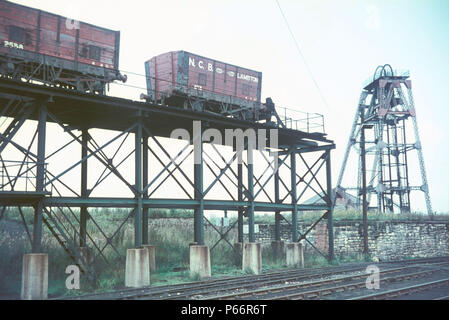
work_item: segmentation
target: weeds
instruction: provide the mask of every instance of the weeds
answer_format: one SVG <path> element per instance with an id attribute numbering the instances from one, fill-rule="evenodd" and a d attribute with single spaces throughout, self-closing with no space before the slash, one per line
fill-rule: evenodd
<path id="1" fill-rule="evenodd" d="M 280 251 L 276 252 L 272 249 L 271 245 L 263 245 L 262 248 L 262 259 L 264 267 L 268 269 L 279 268 L 285 267 L 285 255 L 284 250 L 281 249 Z"/>
<path id="2" fill-rule="evenodd" d="M 251 268 L 247 267 L 249 268 L 245 268 L 244 273 L 246 275 L 254 275 L 254 272 Z"/>
<path id="3" fill-rule="evenodd" d="M 417 212 L 409 214 L 381 213 L 377 212 L 368 212 L 368 221 L 441 221 L 449 221 L 449 214 L 445 213 L 431 216 L 423 213 Z M 363 217 L 362 213 L 355 210 L 336 210 L 333 214 L 334 221 L 340 221 L 357 220 L 361 221 Z M 323 214 L 322 212 L 311 211 L 309 212 L 299 212 L 299 221 L 307 223 L 313 222 L 321 218 Z M 264 214 L 262 215 L 257 215 L 255 219 L 257 224 L 274 224 L 274 214 Z M 282 215 L 287 221 L 291 221 L 291 213 L 287 213 Z"/>
<path id="4" fill-rule="evenodd" d="M 193 273 L 195 274 L 191 274 L 189 277 L 190 281 L 194 282 L 198 282 L 202 280 L 202 278 L 200 274 L 198 273 Z"/>
<path id="5" fill-rule="evenodd" d="M 305 255 L 304 260 L 304 264 L 305 268 L 319 268 L 326 267 L 330 265 L 329 261 L 325 258 L 323 256 L 319 255 L 309 254 L 311 255 Z"/>
<path id="6" fill-rule="evenodd" d="M 126 250 L 133 247 L 133 221 L 127 221 L 121 231 L 116 233 L 117 228 L 130 213 L 130 209 L 93 209 L 89 211 L 92 219 L 87 223 L 88 231 L 92 238 L 88 243 L 90 248 L 94 249 L 92 241 L 102 248 L 110 242 L 117 248 L 117 253 L 109 245 L 103 252 L 107 262 L 95 251 L 97 256 L 92 267 L 96 272 L 96 280 L 91 283 L 82 278 L 81 291 L 67 291 L 65 287 L 66 274 L 64 269 L 69 265 L 74 264 L 45 227 L 44 230 L 42 251 L 49 254 L 49 292 L 50 296 L 77 295 L 88 292 L 102 292 L 115 290 L 124 287 L 125 263 Z M 155 286 L 180 283 L 191 280 L 198 281 L 198 276 L 189 279 L 189 244 L 193 238 L 193 226 L 191 210 L 152 210 L 150 215 L 153 224 L 150 230 L 150 243 L 156 246 L 156 262 L 157 270 L 151 274 L 151 283 Z M 19 294 L 23 254 L 30 253 L 30 246 L 23 229 L 8 238 L 9 233 L 2 234 L 0 238 L 0 292 Z M 251 270 L 241 270 L 241 253 L 236 250 L 223 240 L 211 250 L 212 273 L 217 276 L 254 274 Z M 344 263 L 371 261 L 370 256 L 357 255 L 337 257 L 331 264 L 321 255 L 305 254 L 305 268 L 317 268 Z M 264 245 L 262 249 L 263 270 L 286 268 L 284 254 L 275 254 L 270 245 Z M 427 216 L 417 214 L 409 215 L 394 215 L 370 213 L 367 217 L 372 221 L 405 220 L 429 220 Z M 215 230 L 206 224 L 205 233 L 206 244 L 211 248 L 222 238 Z M 357 211 L 334 212 L 335 221 L 362 219 Z M 9 209 L 6 212 L 7 221 L 11 221 L 14 230 L 22 220 L 17 210 Z M 323 214 L 319 212 L 301 212 L 300 221 L 315 221 Z M 79 212 L 75 210 L 71 212 L 65 212 L 70 220 L 64 225 L 70 230 L 70 224 L 78 226 L 77 216 Z M 33 210 L 29 208 L 23 208 L 24 218 L 32 232 Z M 257 223 L 273 223 L 275 216 L 268 214 L 255 216 Z M 237 232 L 234 228 L 227 236 L 229 243 L 234 244 L 237 240 Z M 158 222 L 160 218 L 175 218 L 168 224 Z M 433 216 L 434 220 L 448 220 L 449 216 Z M 290 219 L 289 215 L 285 214 L 286 220 Z M 104 234 L 99 231 L 98 226 L 103 230 Z M 108 239 L 115 233 L 115 237 Z"/>

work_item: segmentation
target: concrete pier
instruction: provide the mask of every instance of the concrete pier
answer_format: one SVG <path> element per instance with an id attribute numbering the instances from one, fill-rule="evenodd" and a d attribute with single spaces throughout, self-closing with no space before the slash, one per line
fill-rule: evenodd
<path id="1" fill-rule="evenodd" d="M 261 273 L 262 269 L 261 243 L 244 243 L 243 246 L 242 271 L 250 271 L 257 275 Z"/>
<path id="2" fill-rule="evenodd" d="M 149 260 L 150 274 L 156 270 L 156 264 L 155 260 L 156 246 L 148 245 L 143 245 L 143 248 L 148 250 L 149 256 Z"/>
<path id="3" fill-rule="evenodd" d="M 285 245 L 284 241 L 273 241 L 271 244 L 272 251 L 273 253 L 273 257 L 276 259 L 284 259 L 285 251 Z"/>
<path id="4" fill-rule="evenodd" d="M 131 249 L 127 250 L 126 264 L 125 279 L 125 286 L 127 287 L 138 288 L 148 286 L 150 285 L 150 270 L 149 253 L 147 249 L 140 248 L 142 249 Z"/>
<path id="5" fill-rule="evenodd" d="M 46 300 L 48 297 L 48 254 L 28 254 L 23 256 L 22 280 L 21 295 L 21 300 Z"/>
<path id="6" fill-rule="evenodd" d="M 206 278 L 211 277 L 211 270 L 210 255 L 209 246 L 190 245 L 190 274 L 192 277 L 197 275 L 201 278 Z"/>
<path id="7" fill-rule="evenodd" d="M 300 268 L 304 268 L 304 257 L 302 244 L 298 243 L 288 243 L 286 246 L 286 261 L 287 267 Z"/>

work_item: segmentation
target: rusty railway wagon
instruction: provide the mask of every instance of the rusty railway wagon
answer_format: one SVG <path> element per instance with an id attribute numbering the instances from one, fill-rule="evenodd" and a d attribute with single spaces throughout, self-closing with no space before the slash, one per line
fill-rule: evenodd
<path id="1" fill-rule="evenodd" d="M 0 73 L 4 76 L 29 81 L 33 80 L 48 84 L 87 92 L 105 94 L 106 85 L 115 80 L 126 82 L 126 77 L 120 74 L 119 67 L 120 32 L 106 29 L 83 22 L 79 22 L 51 13 L 2 0 L 0 0 Z"/>
<path id="2" fill-rule="evenodd" d="M 161 54 L 145 62 L 147 94 L 140 97 L 149 101 L 178 106 L 182 106 L 187 109 L 217 113 L 229 117 L 257 121 L 261 119 L 267 119 L 271 114 L 272 105 L 271 99 L 265 104 L 261 104 L 262 73 L 204 57 L 184 51 L 178 51 Z"/>

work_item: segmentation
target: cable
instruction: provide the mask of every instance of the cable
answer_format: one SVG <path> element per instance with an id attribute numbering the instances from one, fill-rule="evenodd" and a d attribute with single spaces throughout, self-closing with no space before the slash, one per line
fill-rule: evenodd
<path id="1" fill-rule="evenodd" d="M 283 18 L 290 33 L 295 43 L 297 50 L 305 65 L 307 70 L 315 85 L 318 91 L 321 98 L 327 109 L 330 109 L 329 105 L 322 92 L 304 56 L 296 39 L 292 30 L 284 13 L 282 9 L 278 0 L 275 0 L 278 6 Z"/>

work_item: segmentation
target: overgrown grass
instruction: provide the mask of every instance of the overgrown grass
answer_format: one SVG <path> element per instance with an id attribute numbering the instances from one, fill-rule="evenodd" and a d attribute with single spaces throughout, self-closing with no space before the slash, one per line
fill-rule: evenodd
<path id="1" fill-rule="evenodd" d="M 262 252 L 263 270 L 279 269 L 284 268 L 286 267 L 285 262 L 285 253 L 283 250 L 279 251 L 274 251 L 271 245 L 272 244 L 262 245 Z"/>
<path id="2" fill-rule="evenodd" d="M 149 219 L 184 219 L 193 218 L 193 210 L 175 209 L 153 209 L 149 211 Z M 122 218 L 131 211 L 129 209 L 115 208 L 110 208 L 106 209 L 100 208 L 91 208 L 88 212 L 92 215 L 97 216 L 101 219 L 113 220 Z M 12 220 L 22 222 L 18 209 L 14 207 L 6 208 L 3 218 L 7 220 Z M 29 207 L 23 207 L 22 210 L 26 223 L 32 225 L 34 221 L 34 209 Z M 79 209 L 70 209 L 75 215 L 79 216 Z M 68 209 L 63 212 L 69 216 L 71 215 Z"/>
<path id="3" fill-rule="evenodd" d="M 369 221 L 449 221 L 449 215 L 445 214 L 435 215 L 430 215 L 420 212 L 416 212 L 408 214 L 385 213 L 373 212 L 368 212 L 367 217 Z M 338 221 L 353 220 L 362 220 L 363 216 L 361 212 L 354 210 L 348 210 L 346 211 L 338 211 L 334 212 L 333 216 L 334 220 Z"/>
<path id="4" fill-rule="evenodd" d="M 407 214 L 384 213 L 374 212 L 369 212 L 367 216 L 369 221 L 445 221 L 449 221 L 449 214 L 439 214 L 430 216 L 424 213 L 418 212 Z M 355 210 L 348 210 L 344 211 L 338 210 L 333 213 L 334 221 L 362 220 L 363 217 L 362 213 Z M 310 212 L 299 212 L 298 217 L 300 222 L 310 223 L 315 221 L 323 216 L 324 212 L 308 211 Z M 255 216 L 256 223 L 261 224 L 270 224 L 274 223 L 274 214 L 260 214 Z M 291 221 L 291 213 L 286 213 L 282 215 L 287 221 Z"/>
<path id="5" fill-rule="evenodd" d="M 20 244 L 14 247 L 11 247 L 8 242 L 1 241 L 0 246 L 0 293 L 8 293 L 19 294 L 20 287 L 21 283 L 21 277 L 22 263 L 23 253 L 29 251 L 29 248 L 22 244 Z"/>
<path id="6" fill-rule="evenodd" d="M 335 257 L 333 261 L 330 262 L 328 259 L 318 254 L 315 253 L 311 254 L 306 254 L 305 257 L 305 263 L 304 261 L 305 268 L 321 268 L 333 266 L 337 266 L 343 264 L 352 263 L 356 263 L 371 262 L 372 260 L 369 255 L 366 256 L 362 254 L 352 254 L 341 256 Z"/>
<path id="7" fill-rule="evenodd" d="M 354 253 L 350 254 L 346 254 L 341 256 L 335 257 L 335 259 L 332 264 L 337 264 L 354 263 L 373 262 L 372 258 L 369 254 L 367 255 L 366 255 L 362 253 Z"/>
<path id="8" fill-rule="evenodd" d="M 330 266 L 330 264 L 328 260 L 322 256 L 317 254 L 311 254 L 309 255 L 305 255 L 304 258 L 304 264 L 305 268 L 320 268 Z"/>
<path id="9" fill-rule="evenodd" d="M 222 276 L 239 276 L 244 274 L 244 273 L 241 268 L 241 265 L 235 264 L 237 265 L 230 266 L 232 265 L 225 266 L 227 265 L 216 265 L 212 264 L 211 269 L 212 267 L 212 275 L 217 277 Z"/>
<path id="10" fill-rule="evenodd" d="M 101 292 L 110 291 L 124 287 L 125 263 L 126 251 L 133 247 L 132 215 L 124 228 L 110 241 L 117 248 L 118 254 L 108 246 L 104 253 L 108 263 L 101 256 L 96 259 L 93 267 L 97 272 L 96 282 L 90 283 L 83 278 L 81 285 L 83 291 L 67 291 L 65 287 L 66 274 L 65 267 L 74 263 L 54 239 L 46 228 L 44 228 L 43 251 L 49 254 L 49 294 L 53 296 L 68 295 L 77 295 L 88 292 Z M 188 268 L 189 264 L 189 244 L 193 238 L 193 229 L 187 220 L 181 219 L 192 218 L 192 211 L 186 210 L 150 210 L 150 219 L 173 218 L 180 219 L 178 224 L 152 228 L 150 232 L 150 243 L 156 246 L 156 260 L 157 270 L 151 274 L 152 285 L 157 286 L 199 280 L 190 277 Z M 12 244 L 5 239 L 0 239 L 0 292 L 19 294 L 23 253 L 30 253 L 30 247 L 28 242 L 24 240 L 17 241 Z M 106 245 L 107 241 L 97 228 L 97 223 L 109 238 L 127 215 L 131 213 L 129 209 L 93 209 L 88 211 L 93 219 L 88 222 L 88 232 L 101 249 Z M 241 255 L 225 242 L 221 241 L 211 252 L 211 260 L 212 272 L 213 276 L 234 275 L 243 275 L 247 272 L 241 269 Z M 270 245 L 264 245 L 262 251 L 263 271 L 267 270 L 285 268 L 284 256 L 275 255 Z M 422 214 L 401 215 L 369 213 L 368 217 L 370 221 L 382 221 L 403 220 L 426 221 L 431 218 Z M 323 257 L 319 255 L 305 254 L 305 268 L 316 268 L 330 266 L 329 262 Z M 334 221 L 355 220 L 361 220 L 361 214 L 355 211 L 338 211 L 334 213 Z M 219 234 L 210 226 L 205 229 L 206 243 L 211 249 L 220 238 Z M 337 257 L 332 264 L 369 261 L 369 257 L 355 255 L 351 256 Z M 313 222 L 323 214 L 318 212 L 302 212 L 299 217 L 301 221 Z M 256 215 L 256 223 L 265 223 L 270 224 L 274 222 L 274 216 L 270 214 Z M 33 217 L 34 213 L 31 208 L 23 208 L 24 218 L 32 230 Z M 17 210 L 7 209 L 5 218 L 18 222 L 22 221 Z M 63 223 L 69 228 L 71 223 L 78 227 L 76 219 L 80 211 L 66 212 L 70 221 Z M 228 234 L 228 239 L 231 244 L 236 242 L 236 229 Z M 432 216 L 434 221 L 449 221 L 449 216 Z M 286 213 L 285 218 L 290 221 L 290 215 Z M 92 243 L 89 239 L 89 246 L 93 248 Z"/>
<path id="11" fill-rule="evenodd" d="M 88 238 L 88 245 L 96 254 L 100 253 L 93 246 L 92 239 L 97 244 L 99 248 L 103 248 L 109 241 L 116 247 L 118 254 L 109 245 L 103 252 L 107 261 L 98 255 L 92 267 L 96 272 L 96 278 L 94 282 L 89 282 L 83 276 L 81 283 L 82 292 L 102 292 L 109 291 L 124 287 L 125 263 L 126 251 L 133 247 L 133 221 L 132 216 L 112 239 L 107 240 L 104 235 L 111 237 L 130 211 L 119 209 L 117 210 L 93 210 L 89 212 L 92 218 L 88 223 L 87 228 L 92 240 Z M 193 238 L 193 225 L 191 219 L 183 219 L 192 217 L 191 212 L 185 211 L 161 210 L 152 210 L 150 219 L 156 221 L 160 218 L 177 217 L 175 224 L 155 224 L 150 230 L 150 243 L 156 246 L 156 262 L 157 270 L 151 274 L 152 285 L 163 285 L 195 280 L 189 277 L 189 245 Z M 65 271 L 66 267 L 74 263 L 45 227 L 44 230 L 42 251 L 49 254 L 49 296 L 78 295 L 79 291 L 67 291 L 65 287 L 66 276 Z M 0 280 L 0 293 L 6 293 L 19 294 L 23 254 L 30 253 L 30 247 L 17 246 L 17 242 L 13 244 L 5 243 L 4 239 L 0 239 Z M 236 256 L 233 248 L 222 240 L 211 253 L 211 262 L 214 274 L 239 274 L 240 270 L 236 266 L 235 262 Z M 209 225 L 205 230 L 206 244 L 211 248 L 220 238 L 219 234 Z M 63 221 L 63 225 L 71 232 L 70 223 L 77 227 L 79 224 L 76 220 L 77 211 L 71 212 L 65 211 L 69 221 Z M 32 231 L 33 210 L 23 210 Z M 9 211 L 7 218 L 17 222 L 21 221 L 20 217 Z M 236 230 L 228 234 L 230 244 L 236 242 Z M 100 233 L 98 226 L 102 229 L 104 233 Z M 74 243 L 77 244 L 79 240 L 75 238 Z"/>

